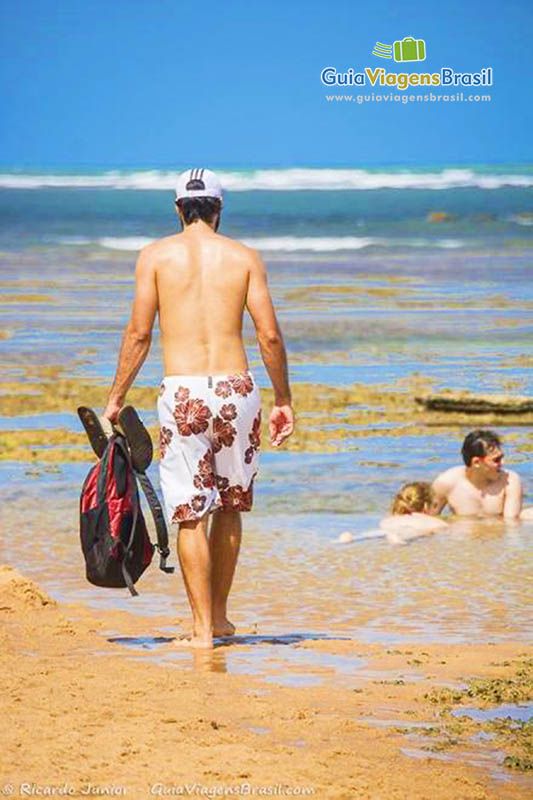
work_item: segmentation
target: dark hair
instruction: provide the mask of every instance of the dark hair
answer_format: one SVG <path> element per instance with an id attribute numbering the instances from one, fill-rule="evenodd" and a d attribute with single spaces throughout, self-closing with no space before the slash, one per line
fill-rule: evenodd
<path id="1" fill-rule="evenodd" d="M 496 433 L 490 430 L 483 430 L 479 429 L 471 432 L 467 435 L 463 443 L 461 452 L 465 464 L 468 468 L 471 464 L 473 457 L 484 457 L 492 448 L 501 448 L 501 441 Z"/>
<path id="2" fill-rule="evenodd" d="M 193 197 L 191 198 L 180 198 L 177 202 L 178 209 L 183 217 L 185 225 L 189 225 L 199 219 L 207 223 L 211 223 L 216 216 L 221 214 L 221 202 L 219 198 L 211 197 Z"/>

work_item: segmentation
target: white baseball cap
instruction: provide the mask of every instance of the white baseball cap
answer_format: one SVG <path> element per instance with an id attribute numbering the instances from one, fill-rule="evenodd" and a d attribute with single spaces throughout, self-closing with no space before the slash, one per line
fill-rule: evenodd
<path id="1" fill-rule="evenodd" d="M 222 187 L 219 179 L 215 173 L 207 169 L 201 168 L 195 168 L 187 170 L 179 175 L 177 181 L 175 189 L 176 201 L 182 198 L 205 197 L 215 197 L 223 201 L 223 196 Z"/>

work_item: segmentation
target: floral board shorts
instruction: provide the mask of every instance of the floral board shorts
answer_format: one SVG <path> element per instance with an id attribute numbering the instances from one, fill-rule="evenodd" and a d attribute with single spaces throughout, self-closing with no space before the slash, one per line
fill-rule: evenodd
<path id="1" fill-rule="evenodd" d="M 200 519 L 205 514 L 221 507 L 238 511 L 251 511 L 253 498 L 253 483 L 257 472 L 260 446 L 261 422 L 260 391 L 251 373 L 248 371 L 228 376 L 167 376 L 162 380 L 157 406 L 160 428 L 160 481 L 167 519 L 171 523 Z"/>

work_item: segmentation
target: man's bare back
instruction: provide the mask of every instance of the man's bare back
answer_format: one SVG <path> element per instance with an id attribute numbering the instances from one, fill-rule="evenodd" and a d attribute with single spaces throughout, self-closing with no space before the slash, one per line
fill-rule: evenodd
<path id="1" fill-rule="evenodd" d="M 157 292 L 165 375 L 197 375 L 226 374 L 244 371 L 248 365 L 241 334 L 243 313 L 249 288 L 254 288 L 256 272 L 260 272 L 257 255 L 245 246 L 213 231 L 202 223 L 189 227 L 185 232 L 164 238 L 146 248 L 142 254 L 143 265 Z"/>

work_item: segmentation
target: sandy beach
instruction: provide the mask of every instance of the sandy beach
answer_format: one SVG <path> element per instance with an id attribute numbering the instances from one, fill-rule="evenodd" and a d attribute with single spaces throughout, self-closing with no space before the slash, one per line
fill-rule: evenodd
<path id="1" fill-rule="evenodd" d="M 411 645 L 393 649 L 346 640 L 302 641 L 284 647 L 350 660 L 354 668 L 339 681 L 327 681 L 328 669 L 308 667 L 307 674 L 319 680 L 313 687 L 280 685 L 248 675 L 230 674 L 225 669 L 226 653 L 233 649 L 254 650 L 262 640 L 246 630 L 232 642 L 209 653 L 184 654 L 172 660 L 172 636 L 159 633 L 169 619 L 142 620 L 131 614 L 108 611 L 95 613 L 81 605 L 55 603 L 37 584 L 5 565 L 0 570 L 3 747 L 0 766 L 5 794 L 37 796 L 56 791 L 56 796 L 218 796 L 236 794 L 330 798 L 467 798 L 500 800 L 529 797 L 532 783 L 522 776 L 509 781 L 495 762 L 493 751 L 501 747 L 525 754 L 528 744 L 515 742 L 507 730 L 484 742 L 488 725 L 450 715 L 445 708 L 487 705 L 482 686 L 516 701 L 530 696 L 533 679 L 531 656 L 522 645 L 488 643 L 484 645 Z M 478 697 L 461 693 L 472 677 L 476 677 Z M 134 642 L 152 645 L 149 649 L 126 646 Z"/>

